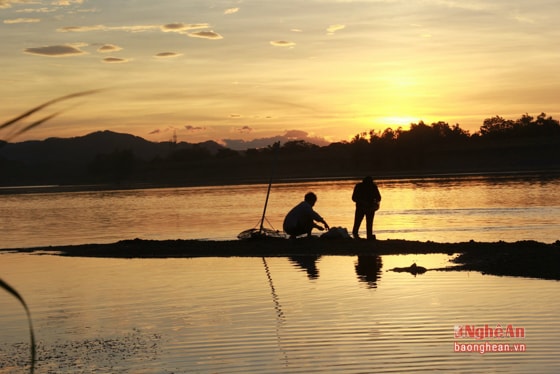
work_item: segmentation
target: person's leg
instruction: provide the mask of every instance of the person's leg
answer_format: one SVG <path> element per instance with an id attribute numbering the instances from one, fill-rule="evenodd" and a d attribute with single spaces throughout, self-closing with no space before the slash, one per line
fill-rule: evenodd
<path id="1" fill-rule="evenodd" d="M 311 235 L 311 233 L 314 226 L 313 221 L 313 220 L 302 219 L 298 224 L 299 225 L 299 229 L 301 232 L 301 234 L 306 234 L 309 238 Z"/>
<path id="2" fill-rule="evenodd" d="M 298 224 L 294 227 L 287 227 L 283 230 L 290 236 L 290 238 L 294 239 L 298 236 L 306 234 L 306 235 L 310 236 L 313 226 L 312 220 L 311 223 L 307 220 L 300 220 L 296 223 Z"/>
<path id="3" fill-rule="evenodd" d="M 284 232 L 288 235 L 290 239 L 294 239 L 298 236 L 296 234 L 295 236 L 295 231 L 293 227 L 286 227 L 285 225 L 284 230 Z"/>
<path id="4" fill-rule="evenodd" d="M 354 238 L 359 238 L 359 228 L 363 219 L 364 215 L 364 214 L 363 210 L 356 206 L 354 219 L 354 223 L 353 227 L 352 232 Z"/>
<path id="5" fill-rule="evenodd" d="M 367 239 L 375 239 L 375 235 L 373 233 L 373 220 L 374 222 L 375 211 L 371 210 L 365 213 L 366 219 L 366 227 Z"/>

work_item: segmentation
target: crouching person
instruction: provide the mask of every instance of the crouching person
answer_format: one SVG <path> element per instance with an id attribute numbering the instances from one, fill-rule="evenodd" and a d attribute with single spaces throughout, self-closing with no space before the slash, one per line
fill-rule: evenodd
<path id="1" fill-rule="evenodd" d="M 312 192 L 308 192 L 305 196 L 303 201 L 290 210 L 284 219 L 283 226 L 284 231 L 289 235 L 291 239 L 295 239 L 298 236 L 307 234 L 307 236 L 311 236 L 312 229 L 315 228 L 321 231 L 330 229 L 326 222 L 313 208 L 317 200 L 317 196 Z M 316 223 L 317 222 L 322 223 L 324 227 Z"/>

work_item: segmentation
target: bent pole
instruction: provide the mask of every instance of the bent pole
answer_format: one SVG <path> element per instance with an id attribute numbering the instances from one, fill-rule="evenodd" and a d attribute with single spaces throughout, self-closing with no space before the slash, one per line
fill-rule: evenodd
<path id="1" fill-rule="evenodd" d="M 260 222 L 259 233 L 260 234 L 262 234 L 266 212 L 268 202 L 272 183 L 275 169 L 278 152 L 278 151 L 280 147 L 280 142 L 278 141 L 273 144 L 274 152 L 274 158 L 273 165 L 270 177 L 267 193 L 264 206 L 262 217 Z"/>

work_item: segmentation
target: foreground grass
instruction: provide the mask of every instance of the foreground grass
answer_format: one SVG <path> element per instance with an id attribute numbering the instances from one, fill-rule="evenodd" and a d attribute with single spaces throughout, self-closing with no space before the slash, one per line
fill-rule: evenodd
<path id="1" fill-rule="evenodd" d="M 34 373 L 36 358 L 36 346 L 34 333 L 30 311 L 24 299 L 17 290 L 1 279 L 0 280 L 0 287 L 13 296 L 18 300 L 23 307 L 25 311 L 27 316 L 30 334 L 30 373 Z"/>

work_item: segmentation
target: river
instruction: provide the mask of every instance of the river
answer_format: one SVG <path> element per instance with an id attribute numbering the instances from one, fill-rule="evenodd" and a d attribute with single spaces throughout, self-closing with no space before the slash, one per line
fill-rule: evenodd
<path id="1" fill-rule="evenodd" d="M 452 257 L 445 254 L 251 258 L 129 259 L 78 258 L 0 251 L 0 277 L 21 292 L 30 307 L 38 346 L 37 373 L 311 373 L 380 373 L 413 372 L 478 373 L 559 373 L 560 283 L 556 281 L 483 275 L 475 272 L 446 272 L 430 270 L 417 276 L 388 270 L 416 263 L 429 269 L 444 267 Z M 12 248 L 114 241 L 139 237 L 147 239 L 232 239 L 243 230 L 260 223 L 267 185 L 241 185 L 222 187 L 177 188 L 118 191 L 0 195 L 2 247 Z M 378 181 L 383 199 L 374 223 L 378 238 L 443 241 L 506 241 L 529 240 L 556 242 L 560 226 L 560 180 L 556 178 L 495 176 L 459 177 Z M 316 208 L 332 226 L 350 227 L 354 210 L 350 198 L 354 181 L 319 181 L 273 185 L 267 210 L 268 224 L 280 229 L 283 215 L 311 189 L 319 196 Z M 29 335 L 24 311 L 14 296 L 0 291 L 0 374 L 24 372 L 29 362 Z"/>
<path id="2" fill-rule="evenodd" d="M 9 248 L 92 243 L 107 243 L 125 239 L 235 239 L 239 232 L 259 225 L 265 201 L 267 185 L 222 186 L 78 192 L 18 194 L 0 194 L 0 225 L 2 232 L 0 247 Z M 374 226 L 378 239 L 399 239 L 443 242 L 478 241 L 505 241 L 534 240 L 550 243 L 560 240 L 560 178 L 548 178 L 541 176 L 513 176 L 503 175 L 380 180 L 378 184 L 382 195 L 381 209 L 376 213 Z M 351 194 L 355 180 L 273 184 L 266 213 L 267 227 L 281 230 L 283 217 L 291 207 L 301 201 L 306 192 L 313 191 L 319 196 L 315 208 L 331 225 L 351 229 L 354 209 Z"/>

